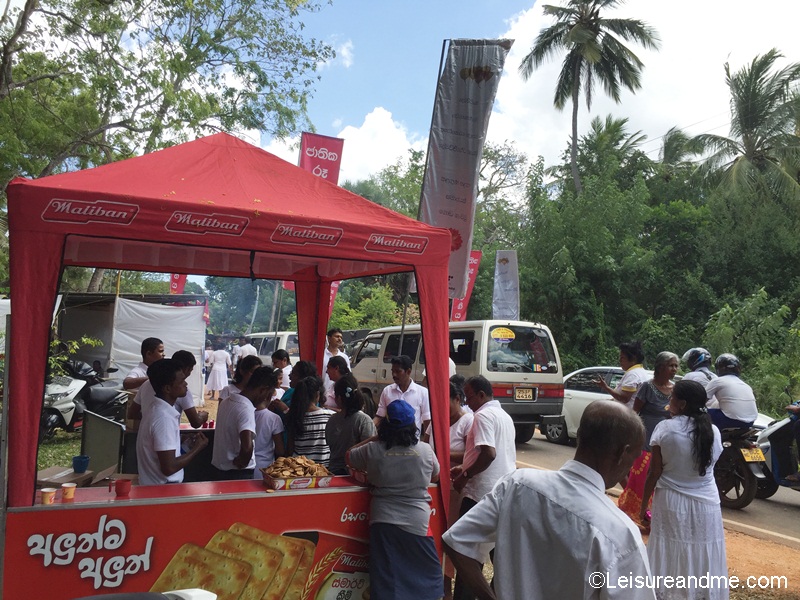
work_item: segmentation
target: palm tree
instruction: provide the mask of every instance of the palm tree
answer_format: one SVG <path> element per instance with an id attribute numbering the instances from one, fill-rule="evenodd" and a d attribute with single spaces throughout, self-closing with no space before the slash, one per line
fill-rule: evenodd
<path id="1" fill-rule="evenodd" d="M 797 88 L 800 83 L 800 63 L 794 63 L 776 71 L 775 64 L 782 56 L 775 48 L 763 55 L 756 56 L 750 64 L 732 74 L 729 63 L 724 64 L 726 79 L 731 95 L 731 112 L 730 137 L 705 134 L 697 136 L 695 140 L 713 153 L 704 160 L 701 170 L 705 175 L 719 175 L 721 185 L 730 190 L 739 190 L 748 193 L 767 193 L 776 197 L 800 199 L 800 185 L 797 178 L 800 173 L 800 140 L 797 130 L 800 101 Z"/>
<path id="2" fill-rule="evenodd" d="M 550 56 L 562 50 L 566 52 L 555 90 L 554 105 L 561 111 L 569 98 L 572 102 L 572 123 L 571 168 L 576 191 L 580 193 L 582 189 L 577 164 L 577 122 L 579 97 L 582 90 L 585 94 L 587 106 L 590 110 L 595 80 L 599 81 L 608 95 L 616 102 L 620 102 L 620 86 L 635 91 L 641 87 L 640 75 L 644 64 L 620 39 L 637 42 L 646 48 L 658 49 L 659 39 L 655 30 L 640 20 L 602 17 L 601 10 L 614 8 L 624 0 L 568 0 L 566 6 L 543 5 L 544 14 L 555 17 L 555 23 L 549 27 L 541 30 L 530 51 L 524 58 L 518 69 L 525 80 Z"/>

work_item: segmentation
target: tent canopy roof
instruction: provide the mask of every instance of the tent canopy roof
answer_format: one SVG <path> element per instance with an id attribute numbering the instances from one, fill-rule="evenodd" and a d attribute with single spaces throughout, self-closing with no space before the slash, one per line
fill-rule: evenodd
<path id="1" fill-rule="evenodd" d="M 36 210 L 10 211 L 12 231 L 58 231 L 71 234 L 65 253 L 65 264 L 138 269 L 298 280 L 317 279 L 330 280 L 409 270 L 418 264 L 441 264 L 442 257 L 450 254 L 448 233 L 386 209 L 228 134 L 221 133 L 153 153 L 83 171 L 60 174 L 37 180 L 16 179 L 9 186 L 10 199 L 24 191 L 26 202 L 35 202 Z M 219 248 L 232 250 L 223 258 Z M 270 257 L 250 254 L 268 252 Z"/>
<path id="2" fill-rule="evenodd" d="M 157 152 L 84 171 L 67 173 L 36 180 L 15 179 L 8 187 L 9 240 L 12 305 L 23 308 L 12 313 L 9 377 L 8 444 L 8 503 L 10 507 L 29 506 L 34 498 L 36 438 L 42 403 L 50 324 L 61 270 L 66 265 L 289 280 L 295 280 L 300 345 L 303 358 L 321 364 L 332 280 L 415 270 L 424 330 L 435 439 L 447 440 L 447 286 L 450 233 L 394 213 L 229 135 L 218 134 Z M 446 469 L 449 458 L 445 444 L 437 446 L 440 462 Z"/>

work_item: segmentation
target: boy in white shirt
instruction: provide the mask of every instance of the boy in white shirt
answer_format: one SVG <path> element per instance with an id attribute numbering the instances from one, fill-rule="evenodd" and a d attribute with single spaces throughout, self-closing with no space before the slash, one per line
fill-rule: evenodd
<path id="1" fill-rule="evenodd" d="M 140 485 L 154 485 L 168 483 L 179 483 L 183 481 L 183 469 L 209 444 L 206 436 L 199 432 L 193 433 L 190 439 L 191 448 L 186 454 L 180 455 L 180 414 L 173 408 L 179 397 L 185 396 L 187 391 L 186 378 L 178 362 L 170 359 L 162 359 L 153 363 L 148 369 L 148 379 L 155 393 L 154 401 L 142 417 L 137 438 L 137 457 Z"/>

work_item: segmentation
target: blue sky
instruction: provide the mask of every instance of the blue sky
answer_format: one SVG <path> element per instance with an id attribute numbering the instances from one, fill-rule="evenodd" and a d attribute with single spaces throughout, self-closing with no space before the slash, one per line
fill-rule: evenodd
<path id="1" fill-rule="evenodd" d="M 326 7 L 306 20 L 308 33 L 337 47 L 337 60 L 321 70 L 322 79 L 311 107 L 313 120 L 319 132 L 328 135 L 337 135 L 342 124 L 357 123 L 377 105 L 390 106 L 393 118 L 414 132 L 425 133 L 430 123 L 443 40 L 453 38 L 495 38 L 507 31 L 509 17 L 532 6 L 531 0 L 469 0 L 457 2 L 450 0 L 421 0 L 368 2 L 364 0 L 334 0 L 333 4 Z"/>
<path id="2" fill-rule="evenodd" d="M 532 160 L 542 154 L 547 165 L 555 163 L 566 146 L 570 129 L 570 111 L 560 112 L 552 107 L 552 95 L 560 60 L 550 61 L 525 82 L 516 71 L 540 29 L 552 23 L 539 6 L 518 0 L 384 0 L 376 3 L 363 0 L 335 0 L 316 14 L 303 16 L 308 33 L 337 47 L 338 58 L 320 68 L 321 79 L 308 110 L 319 133 L 345 138 L 341 179 L 362 179 L 406 155 L 408 148 L 425 149 L 443 40 L 447 38 L 511 38 L 516 40 L 509 55 L 489 125 L 488 140 L 496 142 L 511 141 Z M 634 48 L 645 64 L 641 90 L 635 95 L 625 91 L 618 106 L 598 92 L 590 116 L 582 104 L 579 126 L 580 133 L 587 131 L 592 116 L 628 117 L 630 132 L 640 131 L 649 137 L 643 149 L 657 159 L 662 135 L 672 126 L 684 127 L 689 134 L 705 132 L 728 134 L 729 112 L 723 65 L 728 60 L 735 69 L 775 46 L 793 61 L 800 61 L 800 37 L 796 33 L 800 4 L 797 0 L 672 0 L 668 2 L 629 0 L 614 11 L 613 16 L 640 18 L 656 28 L 663 42 L 659 53 Z M 297 160 L 297 138 L 281 142 L 246 131 L 245 137 L 293 163 Z"/>

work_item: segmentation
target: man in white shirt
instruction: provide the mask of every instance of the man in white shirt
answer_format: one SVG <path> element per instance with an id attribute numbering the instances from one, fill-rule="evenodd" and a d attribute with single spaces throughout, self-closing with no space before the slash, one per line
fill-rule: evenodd
<path id="1" fill-rule="evenodd" d="M 252 479 L 256 463 L 254 452 L 254 442 L 256 430 L 255 407 L 249 398 L 235 392 L 220 404 L 216 420 L 215 437 L 211 463 L 218 471 L 219 480 L 240 479 Z"/>
<path id="2" fill-rule="evenodd" d="M 455 491 L 462 492 L 463 497 L 459 514 L 464 515 L 482 499 L 484 495 L 490 492 L 498 480 L 516 469 L 515 429 L 513 421 L 493 395 L 491 383 L 481 375 L 469 378 L 465 383 L 464 390 L 467 404 L 473 412 L 473 423 L 466 437 L 465 452 L 462 464 L 451 469 L 451 477 Z M 453 599 L 458 600 L 474 598 L 474 594 L 460 576 L 457 576 Z"/>
<path id="3" fill-rule="evenodd" d="M 138 390 L 128 410 L 128 417 L 137 420 L 141 419 L 144 412 L 148 411 L 157 398 L 151 383 L 147 380 Z M 193 395 L 187 385 L 187 393 L 175 402 L 174 407 L 178 414 L 185 412 L 189 423 L 195 428 L 199 428 L 207 421 L 209 416 L 207 411 L 197 411 Z M 178 363 L 186 380 L 190 376 L 196 363 L 196 359 L 190 351 L 180 350 L 173 354 L 172 359 Z"/>
<path id="4" fill-rule="evenodd" d="M 332 328 L 327 333 L 327 345 L 324 352 L 322 368 L 323 382 L 325 389 L 332 385 L 331 381 L 327 374 L 327 369 L 328 361 L 334 356 L 341 356 L 345 360 L 348 371 L 351 368 L 349 358 L 341 349 L 343 346 L 343 333 L 341 329 L 337 328 Z"/>
<path id="5" fill-rule="evenodd" d="M 394 383 L 386 387 L 381 394 L 374 422 L 377 429 L 386 416 L 388 404 L 398 399 L 403 399 L 415 409 L 415 422 L 421 436 L 426 431 L 431 419 L 429 398 L 427 389 L 417 384 L 412 380 L 411 375 L 413 364 L 410 358 L 404 354 L 391 359 L 391 372 Z"/>
<path id="6" fill-rule="evenodd" d="M 243 359 L 246 356 L 252 355 L 257 357 L 258 353 L 256 348 L 250 343 L 251 339 L 244 336 L 240 338 L 239 347 L 239 360 Z"/>
<path id="7" fill-rule="evenodd" d="M 752 387 L 740 379 L 741 365 L 736 355 L 724 353 L 718 356 L 714 364 L 719 378 L 710 381 L 705 387 L 708 400 L 707 408 L 713 423 L 721 430 L 727 428 L 750 428 L 758 415 L 758 410 Z"/>
<path id="8" fill-rule="evenodd" d="M 187 387 L 184 374 L 179 363 L 170 359 L 163 359 L 153 363 L 148 369 L 148 379 L 155 393 L 153 401 L 143 416 L 138 432 L 136 447 L 139 481 L 143 485 L 155 485 L 169 483 L 179 483 L 183 481 L 183 470 L 208 443 L 206 436 L 199 432 L 193 433 L 189 440 L 191 446 L 188 452 L 181 456 L 180 421 L 180 413 L 175 410 L 174 405 L 178 398 L 186 395 Z"/>
<path id="9" fill-rule="evenodd" d="M 598 401 L 589 405 L 583 413 L 578 432 L 578 447 L 574 458 L 557 471 L 521 469 L 503 478 L 481 502 L 454 524 L 443 536 L 444 549 L 453 560 L 459 573 L 482 600 L 522 598 L 542 599 L 559 598 L 646 600 L 655 600 L 654 590 L 645 586 L 636 587 L 634 578 L 651 576 L 648 560 L 638 527 L 606 496 L 605 491 L 625 476 L 643 448 L 645 429 L 635 413 L 620 404 Z M 480 572 L 487 549 L 493 546 L 495 550 L 493 590 Z"/>
<path id="10" fill-rule="evenodd" d="M 137 389 L 148 380 L 147 370 L 150 365 L 159 360 L 164 358 L 164 346 L 162 340 L 154 337 L 150 337 L 142 341 L 141 346 L 141 350 L 142 362 L 132 369 L 123 381 L 123 388 L 127 390 L 132 389 Z"/>

